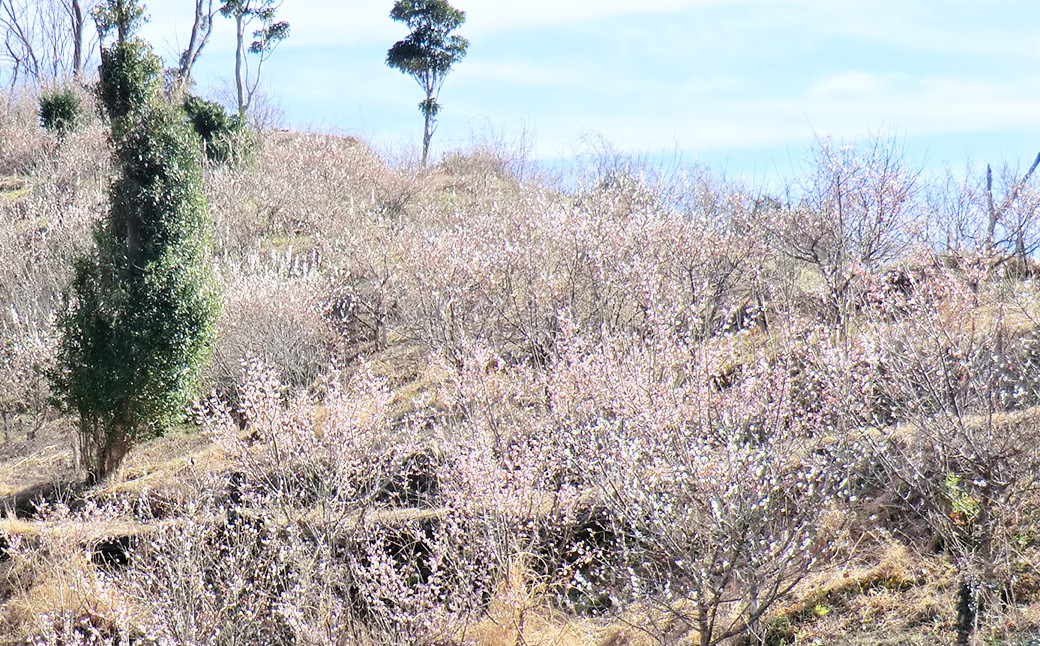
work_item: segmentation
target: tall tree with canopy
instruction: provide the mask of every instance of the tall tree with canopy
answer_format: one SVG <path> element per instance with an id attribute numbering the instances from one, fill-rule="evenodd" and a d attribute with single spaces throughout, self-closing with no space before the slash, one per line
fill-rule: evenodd
<path id="1" fill-rule="evenodd" d="M 387 53 L 386 64 L 413 77 L 424 90 L 426 97 L 418 106 L 425 118 L 421 164 L 426 167 L 430 143 L 436 124 L 436 118 L 441 106 L 437 99 L 446 76 L 454 64 L 461 60 L 467 52 L 469 41 L 461 36 L 452 33 L 465 22 L 465 13 L 452 7 L 446 0 L 397 0 L 390 14 L 391 19 L 407 24 L 411 32 L 406 38 L 394 44 Z"/>
<path id="2" fill-rule="evenodd" d="M 245 120 L 254 96 L 258 88 L 263 64 L 271 55 L 277 44 L 289 36 L 290 27 L 288 22 L 276 20 L 276 12 L 281 3 L 274 0 L 224 0 L 220 8 L 222 16 L 234 18 L 236 26 L 236 48 L 235 77 L 239 120 Z M 247 47 L 245 33 L 248 26 L 259 20 L 259 28 L 253 31 L 253 40 Z M 249 63 L 246 59 L 247 52 L 258 55 L 256 67 L 251 76 Z"/>

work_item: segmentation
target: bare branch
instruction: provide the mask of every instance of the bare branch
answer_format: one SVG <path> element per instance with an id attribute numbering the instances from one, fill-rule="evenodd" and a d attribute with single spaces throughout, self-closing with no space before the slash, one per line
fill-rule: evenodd
<path id="1" fill-rule="evenodd" d="M 93 0 L 0 0 L 0 29 L 3 33 L 3 57 L 10 72 L 12 86 L 20 81 L 36 85 L 50 83 L 70 75 L 81 80 L 87 55 L 85 46 L 87 21 L 85 17 Z"/>
<path id="2" fill-rule="evenodd" d="M 189 42 L 187 47 L 180 57 L 178 72 L 178 79 L 185 84 L 190 84 L 193 68 L 205 46 L 208 42 L 212 34 L 215 11 L 213 7 L 213 0 L 196 0 L 194 19 Z"/>

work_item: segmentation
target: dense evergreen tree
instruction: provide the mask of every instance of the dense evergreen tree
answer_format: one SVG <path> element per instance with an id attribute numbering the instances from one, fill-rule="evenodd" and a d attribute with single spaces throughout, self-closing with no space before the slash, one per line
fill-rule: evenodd
<path id="1" fill-rule="evenodd" d="M 76 260 L 68 304 L 59 321 L 62 337 L 54 386 L 66 406 L 80 415 L 82 454 L 91 480 L 99 481 L 116 469 L 131 446 L 143 436 L 161 433 L 180 420 L 193 395 L 199 371 L 206 360 L 218 307 L 209 261 L 208 210 L 201 183 L 199 143 L 179 110 L 163 102 L 161 62 L 133 32 L 144 14 L 135 0 L 107 0 L 94 14 L 105 41 L 115 32 L 114 42 L 103 45 L 99 95 L 109 121 L 118 174 L 110 189 L 109 215 L 94 229 L 95 248 Z"/>

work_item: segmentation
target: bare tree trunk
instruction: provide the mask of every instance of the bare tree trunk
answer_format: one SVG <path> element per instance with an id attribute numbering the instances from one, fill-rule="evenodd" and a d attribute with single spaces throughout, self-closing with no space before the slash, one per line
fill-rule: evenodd
<path id="1" fill-rule="evenodd" d="M 960 582 L 957 595 L 956 646 L 968 646 L 975 626 L 976 618 L 976 598 L 975 587 L 966 574 Z"/>
<path id="2" fill-rule="evenodd" d="M 246 90 L 247 80 L 245 77 L 246 70 L 245 69 L 244 18 L 244 14 L 240 11 L 235 14 L 236 24 L 236 33 L 237 39 L 235 73 L 239 119 L 244 121 L 248 108 L 248 95 Z"/>
<path id="3" fill-rule="evenodd" d="M 73 53 L 73 80 L 78 83 L 83 83 L 84 51 L 84 44 L 85 28 L 83 10 L 80 0 L 71 0 L 71 4 L 70 15 L 72 23 Z"/>
<path id="4" fill-rule="evenodd" d="M 1004 201 L 999 208 L 996 207 L 992 191 L 993 180 L 991 167 L 987 164 L 986 185 L 986 194 L 988 217 L 988 223 L 986 239 L 986 252 L 992 252 L 995 244 L 995 227 L 1009 207 L 1013 204 L 1040 164 L 1040 152 L 1037 156 L 1028 170 L 1007 195 Z M 1025 249 L 1023 225 L 1016 234 L 1016 252 L 1024 256 Z"/>
<path id="5" fill-rule="evenodd" d="M 69 75 L 81 80 L 84 61 L 85 20 L 84 16 L 91 0 L 0 0 L 0 29 L 3 33 L 3 48 L 11 68 L 12 86 L 20 79 L 39 85 L 58 81 Z"/>
<path id="6" fill-rule="evenodd" d="M 39 18 L 38 11 L 31 13 L 28 5 L 15 5 L 14 0 L 0 1 L 0 25 L 5 31 L 5 48 L 12 62 L 13 72 L 12 86 L 17 83 L 17 79 L 23 76 L 38 83 L 42 72 L 36 38 Z"/>
<path id="7" fill-rule="evenodd" d="M 10 445 L 11 430 L 14 424 L 14 416 L 13 412 L 5 408 L 0 415 L 3 419 L 4 435 L 4 446 L 6 447 Z"/>
<path id="8" fill-rule="evenodd" d="M 178 72 L 178 82 L 186 86 L 190 85 L 193 68 L 212 33 L 214 12 L 213 7 L 213 0 L 195 0 L 195 14 L 189 42 L 187 47 L 180 57 Z M 242 41 L 241 30 L 239 30 L 239 46 Z"/>
<path id="9" fill-rule="evenodd" d="M 421 165 L 424 169 L 427 165 L 429 149 L 433 131 L 433 117 L 432 110 L 426 109 L 424 112 L 425 119 L 422 152 Z"/>
<path id="10" fill-rule="evenodd" d="M 986 191 L 987 201 L 988 223 L 985 247 L 987 253 L 992 252 L 995 241 L 995 229 L 999 216 L 995 207 L 993 198 L 992 189 L 993 180 L 991 167 L 987 164 L 986 179 Z"/>
<path id="11" fill-rule="evenodd" d="M 129 451 L 133 429 L 132 424 L 116 419 L 103 419 L 99 416 L 84 415 L 80 422 L 80 449 L 87 472 L 87 480 L 90 485 L 98 484 L 117 471 Z"/>

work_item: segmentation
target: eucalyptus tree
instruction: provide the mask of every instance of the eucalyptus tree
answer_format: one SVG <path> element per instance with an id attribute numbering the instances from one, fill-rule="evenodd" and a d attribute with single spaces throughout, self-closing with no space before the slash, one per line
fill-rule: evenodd
<path id="1" fill-rule="evenodd" d="M 278 44 L 290 35 L 290 26 L 288 22 L 276 20 L 276 13 L 281 3 L 274 0 L 224 0 L 220 8 L 222 15 L 235 19 L 236 31 L 235 83 L 239 118 L 244 121 L 255 94 L 258 88 L 263 64 L 271 55 Z M 253 31 L 254 40 L 246 47 L 246 29 L 258 21 L 260 26 Z M 246 57 L 247 52 L 257 55 L 256 67 L 252 71 Z"/>
<path id="2" fill-rule="evenodd" d="M 406 24 L 411 31 L 406 38 L 394 44 L 387 53 L 386 64 L 413 77 L 424 90 L 426 97 L 418 106 L 425 119 L 422 152 L 422 166 L 427 164 L 430 145 L 440 107 L 437 99 L 445 78 L 455 63 L 461 60 L 467 52 L 469 41 L 463 37 L 452 33 L 465 22 L 465 13 L 453 7 L 445 0 L 398 0 L 391 11 L 390 18 Z"/>

